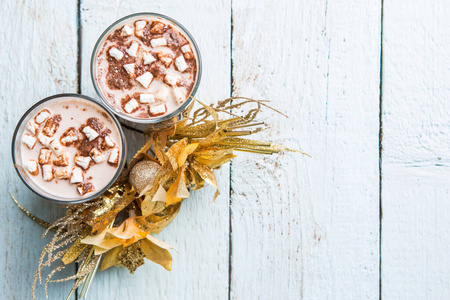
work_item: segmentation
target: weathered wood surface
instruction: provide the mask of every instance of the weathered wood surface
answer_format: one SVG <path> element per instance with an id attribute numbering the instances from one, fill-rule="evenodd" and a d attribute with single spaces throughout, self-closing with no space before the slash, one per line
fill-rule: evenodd
<path id="1" fill-rule="evenodd" d="M 36 196 L 24 186 L 16 174 L 11 161 L 11 139 L 16 124 L 25 111 L 37 101 L 53 94 L 64 92 L 76 92 L 77 86 L 77 10 L 76 1 L 43 0 L 41 1 L 0 1 L 0 25 L 1 29 L 0 40 L 0 71 L 1 75 L 0 86 L 1 108 L 0 129 L 0 147 L 1 166 L 0 171 L 2 208 L 0 212 L 1 227 L 0 234 L 0 299 L 30 299 L 32 282 L 42 249 L 50 240 L 40 238 L 45 229 L 34 223 L 16 207 L 10 198 L 8 192 L 12 193 L 28 210 L 48 221 L 54 221 L 65 211 Z M 66 297 L 71 286 L 70 282 L 66 284 L 52 284 L 49 292 L 51 299 L 62 299 Z M 76 268 L 72 267 L 65 270 L 64 275 L 72 275 Z M 46 299 L 41 288 L 37 294 L 37 299 Z"/>
<path id="2" fill-rule="evenodd" d="M 384 299 L 450 299 L 450 291 L 450 180 L 450 74 L 450 37 L 448 33 L 450 26 L 450 3 L 446 1 L 416 1 L 413 6 L 410 1 L 396 1 L 384 0 L 383 76 L 383 128 L 382 201 L 383 205 L 382 240 L 382 295 Z"/>
<path id="3" fill-rule="evenodd" d="M 48 95 L 64 92 L 78 92 L 95 97 L 89 73 L 90 56 L 96 39 L 109 24 L 123 16 L 138 11 L 152 11 L 166 14 L 178 20 L 190 30 L 199 44 L 203 59 L 203 77 L 198 97 L 207 103 L 219 100 L 232 94 L 273 100 L 273 105 L 291 116 L 289 120 L 269 111 L 263 119 L 274 126 L 258 137 L 301 149 L 311 154 L 312 158 L 289 154 L 264 157 L 242 154 L 230 165 L 217 172 L 222 193 L 215 203 L 210 203 L 214 190 L 196 192 L 184 205 L 176 220 L 158 237 L 176 246 L 172 273 L 149 262 L 132 276 L 124 269 L 111 269 L 97 274 L 89 295 L 90 299 L 130 299 L 151 297 L 158 299 L 369 299 L 445 299 L 450 297 L 449 269 L 450 263 L 449 179 L 449 127 L 448 74 L 450 38 L 447 33 L 450 5 L 441 0 L 431 4 L 425 1 L 297 1 L 251 0 L 215 1 L 103 1 L 7 0 L 0 2 L 1 27 L 0 42 L 0 95 L 3 105 L 1 119 L 1 177 L 4 206 L 0 213 L 3 226 L 0 235 L 3 247 L 0 258 L 0 299 L 28 299 L 39 255 L 47 240 L 38 238 L 45 231 L 21 213 L 8 197 L 9 190 L 31 211 L 47 220 L 54 220 L 64 211 L 33 195 L 20 181 L 11 165 L 9 143 L 16 123 L 29 106 Z M 50 285 L 50 299 L 64 299 L 72 284 Z M 139 147 L 142 137 L 127 130 L 130 155 Z M 379 140 L 380 120 L 383 126 L 383 140 Z M 66 275 L 76 271 L 72 268 L 64 271 Z M 37 299 L 45 299 L 41 289 Z"/>
<path id="4" fill-rule="evenodd" d="M 381 4 L 377 1 L 264 1 L 233 0 L 233 94 L 273 100 L 273 105 L 289 115 L 289 120 L 273 112 L 267 115 L 267 121 L 273 125 L 272 129 L 261 136 L 292 147 L 299 148 L 311 154 L 311 158 L 288 154 L 280 156 L 258 157 L 247 155 L 238 158 L 232 163 L 231 206 L 232 234 L 231 299 L 378 299 L 378 269 L 379 187 L 378 164 L 380 39 L 380 24 Z"/>

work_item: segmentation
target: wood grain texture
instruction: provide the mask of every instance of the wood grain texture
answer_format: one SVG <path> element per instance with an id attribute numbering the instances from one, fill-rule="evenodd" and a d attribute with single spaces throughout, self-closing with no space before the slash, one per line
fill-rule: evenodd
<path id="1" fill-rule="evenodd" d="M 450 6 L 447 1 L 415 1 L 414 6 L 408 1 L 398 1 L 384 0 L 383 55 L 383 128 L 382 201 L 383 211 L 382 234 L 382 299 L 450 299 L 449 267 L 450 263 L 450 156 L 450 84 L 448 80 L 450 76 L 450 57 L 448 53 L 450 38 L 448 34 Z"/>
<path id="2" fill-rule="evenodd" d="M 231 299 L 378 299 L 379 205 L 378 141 L 379 123 L 380 23 L 381 5 L 380 1 L 259 1 L 233 0 L 233 94 L 273 100 L 273 105 L 290 115 L 289 120 L 274 113 L 265 115 L 272 129 L 262 134 L 264 138 L 311 153 L 312 158 L 293 154 L 265 157 L 242 155 L 232 163 L 231 219 L 232 223 Z"/>
<path id="3" fill-rule="evenodd" d="M 209 188 L 204 191 L 192 193 L 192 197 L 185 202 L 175 221 L 158 236 L 178 249 L 179 253 L 173 252 L 173 268 L 170 273 L 149 261 L 131 276 L 126 269 L 113 268 L 97 274 L 89 295 L 92 299 L 133 299 L 138 295 L 142 297 L 153 297 L 157 299 L 226 299 L 228 294 L 228 279 L 229 187 L 229 167 L 225 166 L 217 175 L 222 193 L 215 203 L 210 203 L 215 192 Z M 225 98 L 229 95 L 230 85 L 230 18 L 231 9 L 229 1 L 175 1 L 117 1 L 112 4 L 95 1 L 81 1 L 83 63 L 82 68 L 82 93 L 96 97 L 90 78 L 89 69 L 90 55 L 97 39 L 104 29 L 117 19 L 131 13 L 146 11 L 152 11 L 168 15 L 182 23 L 192 33 L 199 45 L 204 65 L 202 83 L 197 96 L 207 103 Z M 142 136 L 127 131 L 130 156 L 142 143 Z"/>
<path id="4" fill-rule="evenodd" d="M 36 196 L 26 188 L 17 175 L 11 162 L 10 142 L 16 124 L 28 108 L 41 99 L 56 93 L 67 92 L 76 92 L 77 81 L 76 64 L 77 48 L 76 1 L 59 1 L 55 0 L 25 1 L 6 0 L 0 2 L 0 26 L 2 30 L 0 37 L 0 69 L 1 77 L 0 84 L 2 111 L 0 122 L 0 156 L 1 162 L 0 175 L 2 188 L 0 194 L 3 204 L 0 214 L 2 225 L 0 232 L 1 249 L 0 272 L 0 299 L 30 299 L 32 282 L 42 249 L 49 239 L 40 239 L 44 229 L 32 221 L 17 208 L 10 198 L 8 192 L 12 193 L 29 211 L 46 220 L 53 221 L 63 213 L 62 209 Z M 66 284 L 51 284 L 49 295 L 52 299 L 61 299 L 66 296 L 71 286 L 71 281 Z M 37 299 L 45 299 L 42 286 L 37 293 Z M 76 271 L 71 266 L 63 275 L 70 276 Z"/>

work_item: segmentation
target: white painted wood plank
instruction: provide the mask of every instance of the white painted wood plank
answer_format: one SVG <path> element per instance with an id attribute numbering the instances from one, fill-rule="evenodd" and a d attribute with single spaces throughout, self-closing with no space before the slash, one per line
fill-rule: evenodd
<path id="1" fill-rule="evenodd" d="M 379 287 L 379 211 L 379 184 L 378 161 L 380 44 L 380 1 L 257 1 L 233 0 L 233 66 L 234 94 L 273 100 L 273 105 L 290 115 L 290 120 L 273 113 L 265 115 L 273 128 L 260 136 L 288 146 L 300 148 L 311 154 L 312 158 L 291 154 L 266 157 L 242 155 L 232 163 L 232 190 L 231 205 L 232 219 L 231 299 L 378 299 Z"/>
<path id="2" fill-rule="evenodd" d="M 32 221 L 18 209 L 10 199 L 8 192 L 12 193 L 29 210 L 45 220 L 51 221 L 60 216 L 64 210 L 36 196 L 24 186 L 16 174 L 11 161 L 10 145 L 15 125 L 28 108 L 42 98 L 61 92 L 76 92 L 77 80 L 77 49 L 76 0 L 66 1 L 49 0 L 27 1 L 6 0 L 0 2 L 0 56 L 0 97 L 2 105 L 0 124 L 0 154 L 1 162 L 0 171 L 1 189 L 0 194 L 3 204 L 0 214 L 2 225 L 0 233 L 1 248 L 0 273 L 0 299 L 30 299 L 32 282 L 42 248 L 51 240 L 40 238 L 45 229 Z M 72 281 L 65 284 L 50 284 L 49 295 L 51 299 L 61 299 L 66 297 L 71 287 Z M 62 273 L 66 276 L 73 275 L 76 269 L 72 266 Z M 45 299 L 42 285 L 37 294 L 37 299 Z"/>
<path id="3" fill-rule="evenodd" d="M 449 267 L 450 263 L 450 206 L 449 202 L 450 186 L 450 84 L 448 80 L 450 76 L 450 57 L 448 53 L 450 46 L 450 36 L 448 35 L 450 7 L 448 1 L 415 1 L 413 6 L 410 1 L 394 1 L 388 0 L 384 2 L 383 51 L 383 125 L 382 204 L 383 210 L 382 233 L 382 299 L 450 299 Z"/>
<path id="4" fill-rule="evenodd" d="M 228 198 L 229 186 L 229 170 L 228 166 L 219 171 L 218 176 L 222 194 L 214 203 L 210 203 L 214 193 L 212 189 L 193 193 L 191 198 L 185 202 L 175 221 L 158 236 L 178 248 L 179 253 L 173 252 L 173 268 L 170 273 L 149 261 L 131 276 L 126 269 L 111 269 L 97 274 L 89 295 L 93 299 L 134 299 L 138 294 L 141 298 L 145 296 L 157 299 L 226 299 L 228 294 L 228 256 L 229 202 Z M 83 50 L 82 83 L 82 92 L 96 97 L 90 78 L 89 69 L 90 54 L 97 39 L 107 26 L 117 19 L 131 13 L 143 11 L 153 11 L 171 16 L 186 26 L 193 35 L 200 46 L 204 66 L 202 81 L 198 96 L 207 102 L 223 99 L 229 95 L 230 85 L 230 15 L 231 9 L 229 1 L 216 1 L 212 2 L 175 0 L 177 1 L 117 1 L 112 4 L 98 1 L 82 1 L 82 46 Z M 141 137 L 128 131 L 129 151 L 131 155 L 142 143 Z"/>

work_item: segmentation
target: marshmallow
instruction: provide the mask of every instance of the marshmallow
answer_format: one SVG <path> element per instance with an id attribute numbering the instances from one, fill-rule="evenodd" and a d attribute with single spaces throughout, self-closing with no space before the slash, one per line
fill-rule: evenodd
<path id="1" fill-rule="evenodd" d="M 89 153 L 95 163 L 101 163 L 104 159 L 101 151 L 96 148 L 93 148 Z"/>
<path id="2" fill-rule="evenodd" d="M 39 129 L 39 125 L 37 124 L 32 120 L 28 123 L 28 124 L 26 128 L 29 131 L 33 134 L 35 135 L 36 134 L 38 129 Z"/>
<path id="3" fill-rule="evenodd" d="M 179 87 L 175 87 L 173 90 L 173 93 L 177 102 L 180 104 L 184 102 L 186 99 L 186 94 L 187 94 L 185 90 L 184 89 Z"/>
<path id="4" fill-rule="evenodd" d="M 152 106 L 149 107 L 149 112 L 152 117 L 159 116 L 165 114 L 167 110 L 166 105 L 162 103 Z"/>
<path id="5" fill-rule="evenodd" d="M 191 48 L 190 48 L 189 44 L 187 44 L 181 47 L 181 51 L 184 53 L 191 52 Z"/>
<path id="6" fill-rule="evenodd" d="M 153 63 L 153 62 L 157 60 L 156 59 L 154 56 L 147 52 L 145 52 L 143 53 L 144 65 L 145 65 Z"/>
<path id="7" fill-rule="evenodd" d="M 115 145 L 115 144 L 109 136 L 106 136 L 104 139 L 105 143 L 103 143 L 107 146 L 104 148 L 109 147 L 114 147 Z"/>
<path id="8" fill-rule="evenodd" d="M 39 164 L 43 165 L 50 164 L 50 163 L 52 152 L 50 149 L 46 148 L 42 148 L 40 151 L 38 158 L 38 160 Z"/>
<path id="9" fill-rule="evenodd" d="M 62 119 L 60 115 L 58 114 L 59 115 L 55 115 L 52 117 L 47 119 L 42 131 L 45 135 L 51 137 L 55 134 L 59 127 L 59 124 Z"/>
<path id="10" fill-rule="evenodd" d="M 188 66 L 183 56 L 180 56 L 175 59 L 175 65 L 180 72 L 184 72 L 188 67 Z"/>
<path id="11" fill-rule="evenodd" d="M 89 126 L 85 126 L 82 130 L 83 133 L 85 134 L 89 141 L 91 141 L 97 138 L 99 135 L 93 128 Z"/>
<path id="12" fill-rule="evenodd" d="M 74 142 L 78 140 L 78 136 L 77 135 L 74 131 L 70 129 L 71 130 L 66 131 L 62 136 L 60 140 L 63 145 L 66 146 L 67 146 Z"/>
<path id="13" fill-rule="evenodd" d="M 140 94 L 140 102 L 143 103 L 154 103 L 155 101 L 155 96 L 152 94 Z"/>
<path id="14" fill-rule="evenodd" d="M 164 82 L 171 86 L 176 86 L 177 82 L 178 84 L 179 78 L 177 76 L 170 74 L 166 74 L 164 78 Z"/>
<path id="15" fill-rule="evenodd" d="M 49 147 L 49 144 L 54 140 L 50 137 L 48 137 L 41 133 L 39 133 L 37 137 L 38 141 L 44 146 Z"/>
<path id="16" fill-rule="evenodd" d="M 51 115 L 49 111 L 46 108 L 39 113 L 38 114 L 35 118 L 35 122 L 38 124 L 40 124 L 47 120 L 47 118 Z"/>
<path id="17" fill-rule="evenodd" d="M 60 143 L 56 140 L 52 140 L 49 144 L 49 146 L 57 156 L 61 155 L 64 152 L 62 147 Z"/>
<path id="18" fill-rule="evenodd" d="M 61 180 L 65 180 L 70 178 L 71 177 L 70 170 L 67 168 L 56 168 L 54 174 L 55 178 Z"/>
<path id="19" fill-rule="evenodd" d="M 133 32 L 133 30 L 130 25 L 126 24 L 127 25 L 124 25 L 121 31 L 121 35 L 124 36 L 130 36 Z"/>
<path id="20" fill-rule="evenodd" d="M 67 153 L 61 153 L 54 161 L 53 159 L 53 164 L 56 166 L 68 166 L 69 164 L 69 157 Z"/>
<path id="21" fill-rule="evenodd" d="M 36 143 L 36 137 L 28 133 L 25 133 L 22 137 L 22 141 L 29 149 L 33 149 Z"/>
<path id="22" fill-rule="evenodd" d="M 153 75 L 149 72 L 145 72 L 144 74 L 136 78 L 136 79 L 144 88 L 148 88 L 153 79 Z"/>
<path id="23" fill-rule="evenodd" d="M 158 53 L 158 57 L 160 60 L 167 68 L 170 67 L 171 64 L 173 60 L 173 56 L 175 56 L 171 54 L 171 50 L 170 52 L 166 51 L 161 51 Z"/>
<path id="24" fill-rule="evenodd" d="M 84 169 L 88 169 L 91 161 L 91 157 L 87 156 L 76 156 L 75 158 L 75 162 L 76 164 Z"/>
<path id="25" fill-rule="evenodd" d="M 151 42 L 151 46 L 153 47 L 166 46 L 167 44 L 167 42 L 165 38 L 161 37 L 161 38 L 152 39 Z"/>
<path id="26" fill-rule="evenodd" d="M 127 113 L 130 113 L 134 111 L 138 108 L 139 108 L 139 103 L 133 98 L 125 104 L 124 109 Z"/>
<path id="27" fill-rule="evenodd" d="M 119 156 L 119 149 L 116 147 L 112 149 L 109 156 L 108 161 L 109 164 L 116 165 L 118 164 Z"/>
<path id="28" fill-rule="evenodd" d="M 86 183 L 81 183 L 77 185 L 77 191 L 78 191 L 80 195 L 84 196 L 86 194 L 94 191 L 95 189 L 94 185 L 92 183 L 88 182 Z"/>
<path id="29" fill-rule="evenodd" d="M 140 30 L 144 29 L 145 25 L 146 27 L 147 22 L 142 20 L 141 21 L 137 21 L 135 22 L 135 26 L 136 30 Z"/>
<path id="30" fill-rule="evenodd" d="M 42 175 L 44 180 L 47 181 L 52 181 L 54 177 L 53 170 L 53 166 L 50 164 L 46 164 L 42 166 Z"/>
<path id="31" fill-rule="evenodd" d="M 152 26 L 150 30 L 150 33 L 155 34 L 159 34 L 163 33 L 163 30 L 165 26 L 165 24 L 161 22 L 153 21 L 152 24 Z"/>
<path id="32" fill-rule="evenodd" d="M 81 169 L 82 168 L 76 167 L 72 169 L 72 174 L 70 179 L 70 183 L 78 183 L 82 182 L 84 178 L 83 177 L 83 173 Z"/>
<path id="33" fill-rule="evenodd" d="M 39 171 L 38 167 L 38 163 L 34 160 L 28 160 L 24 165 L 25 167 L 31 175 L 35 176 L 38 175 Z"/>
<path id="34" fill-rule="evenodd" d="M 156 99 L 166 102 L 167 101 L 170 99 L 171 99 L 171 89 L 166 86 L 160 86 L 162 87 L 158 89 L 155 95 Z"/>
<path id="35" fill-rule="evenodd" d="M 114 57 L 116 60 L 120 60 L 122 59 L 124 55 L 121 51 L 114 47 L 112 48 L 111 48 L 109 52 L 110 56 Z"/>
<path id="36" fill-rule="evenodd" d="M 139 44 L 137 42 L 133 41 L 131 45 L 126 51 L 130 56 L 135 57 L 139 47 Z"/>
<path id="37" fill-rule="evenodd" d="M 130 64 L 124 64 L 123 66 L 125 70 L 126 70 L 129 75 L 134 75 L 135 65 L 136 64 L 132 63 Z"/>

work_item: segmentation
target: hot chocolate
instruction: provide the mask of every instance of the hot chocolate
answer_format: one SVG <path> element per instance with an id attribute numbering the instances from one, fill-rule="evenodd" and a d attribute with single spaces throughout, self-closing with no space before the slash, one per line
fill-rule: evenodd
<path id="1" fill-rule="evenodd" d="M 158 119 L 175 111 L 187 102 L 199 78 L 199 59 L 196 46 L 183 29 L 169 19 L 150 14 L 141 14 L 123 19 L 106 32 L 99 41 L 93 56 L 92 66 L 93 80 L 98 92 L 108 105 L 121 115 L 129 116 L 133 119 L 148 120 Z"/>
<path id="2" fill-rule="evenodd" d="M 45 105 L 38 107 L 22 120 L 27 123 L 23 132 L 17 132 L 16 140 L 20 139 L 20 145 L 17 150 L 20 154 L 16 162 L 22 169 L 21 175 L 33 185 L 49 194 L 59 198 L 75 199 L 89 197 L 100 191 L 110 184 L 120 170 L 119 165 L 123 156 L 122 134 L 120 129 L 109 113 L 100 106 L 86 99 L 73 97 L 63 97 L 49 102 Z"/>

